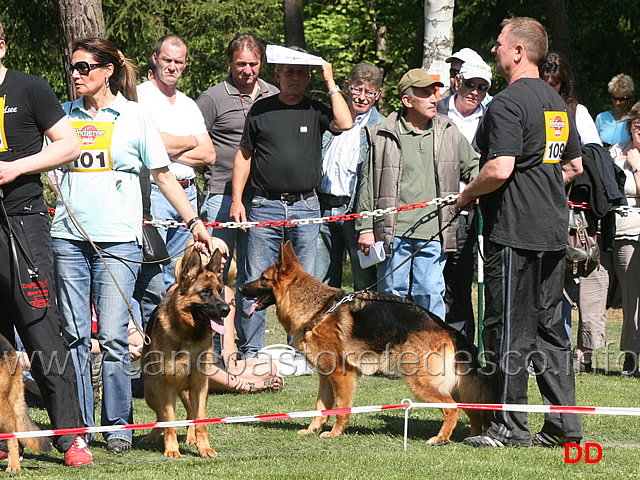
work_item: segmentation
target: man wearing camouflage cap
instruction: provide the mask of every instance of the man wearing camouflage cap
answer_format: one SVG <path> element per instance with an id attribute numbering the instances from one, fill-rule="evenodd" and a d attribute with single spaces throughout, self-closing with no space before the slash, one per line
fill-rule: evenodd
<path id="1" fill-rule="evenodd" d="M 457 193 L 460 180 L 468 182 L 478 174 L 478 157 L 450 118 L 436 113 L 436 88 L 444 85 L 434 80 L 423 69 L 411 69 L 401 78 L 398 88 L 403 105 L 402 109 L 392 113 L 382 124 L 366 128 L 370 149 L 363 166 L 357 212 L 416 203 Z M 453 211 L 448 205 L 439 210 L 434 205 L 429 207 L 405 211 L 396 214 L 357 220 L 358 242 L 362 252 L 369 255 L 369 248 L 378 241 L 383 241 L 386 258 L 379 264 L 378 278 L 383 280 L 378 285 L 378 290 L 392 293 L 412 300 L 443 320 L 445 315 L 443 270 L 448 252 L 456 252 L 457 221 L 440 233 L 438 232 L 451 218 Z M 415 252 L 415 256 L 399 268 L 397 267 Z M 434 242 L 426 242 L 435 235 Z"/>

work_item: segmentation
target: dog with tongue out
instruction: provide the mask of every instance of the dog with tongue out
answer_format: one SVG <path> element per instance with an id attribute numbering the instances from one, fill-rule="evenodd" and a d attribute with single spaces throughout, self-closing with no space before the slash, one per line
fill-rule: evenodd
<path id="1" fill-rule="evenodd" d="M 224 300 L 224 286 L 221 267 L 222 253 L 216 249 L 208 262 L 204 263 L 199 252 L 192 248 L 188 255 L 183 258 L 176 285 L 155 310 L 145 330 L 151 341 L 143 346 L 141 363 L 144 379 L 145 402 L 156 412 L 158 421 L 175 421 L 175 398 L 180 397 L 186 409 L 189 419 L 206 419 L 206 405 L 208 389 L 208 377 L 212 374 L 213 360 L 212 331 L 223 335 L 227 333 L 222 320 L 230 313 L 230 308 Z M 201 457 L 214 457 L 218 454 L 210 446 L 205 425 L 193 425 L 188 428 L 186 445 L 196 445 Z M 164 456 L 181 458 L 175 427 L 164 428 Z M 161 433 L 161 429 L 156 428 L 144 438 L 145 443 L 156 443 Z"/>

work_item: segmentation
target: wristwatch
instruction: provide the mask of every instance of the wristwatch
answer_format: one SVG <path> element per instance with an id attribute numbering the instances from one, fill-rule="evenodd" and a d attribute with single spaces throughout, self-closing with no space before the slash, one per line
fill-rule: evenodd
<path id="1" fill-rule="evenodd" d="M 335 86 L 335 87 L 326 93 L 328 94 L 326 95 L 331 96 L 336 93 L 340 92 L 340 90 L 341 90 L 339 86 Z"/>
<path id="2" fill-rule="evenodd" d="M 631 171 L 634 173 L 634 174 L 640 172 L 640 166 L 637 167 Z"/>

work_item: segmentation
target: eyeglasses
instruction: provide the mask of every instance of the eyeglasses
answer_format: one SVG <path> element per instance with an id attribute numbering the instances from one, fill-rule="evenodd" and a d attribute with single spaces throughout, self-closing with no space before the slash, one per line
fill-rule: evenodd
<path id="1" fill-rule="evenodd" d="M 635 129 L 640 129 L 640 120 L 634 120 L 631 124 L 631 126 Z"/>
<path id="2" fill-rule="evenodd" d="M 615 102 L 626 102 L 630 98 L 629 96 L 625 96 L 621 97 L 612 96 L 611 98 L 615 104 Z"/>
<path id="3" fill-rule="evenodd" d="M 350 91 L 357 97 L 358 97 L 364 93 L 365 97 L 370 99 L 375 97 L 378 93 L 377 91 L 375 92 L 358 87 L 354 87 L 350 86 Z"/>
<path id="4" fill-rule="evenodd" d="M 81 61 L 74 64 L 68 64 L 67 69 L 70 75 L 72 75 L 74 70 L 77 70 L 79 74 L 84 76 L 89 74 L 91 70 L 95 69 L 95 68 L 107 65 L 103 63 L 95 64 L 91 64 L 85 61 Z"/>
<path id="5" fill-rule="evenodd" d="M 464 83 L 465 87 L 469 88 L 471 90 L 478 88 L 477 89 L 482 92 L 487 92 L 490 87 L 488 84 L 483 84 L 479 83 L 469 80 L 465 80 Z"/>
<path id="6" fill-rule="evenodd" d="M 461 71 L 458 69 L 452 68 L 451 67 L 449 71 L 450 77 L 450 78 L 455 76 Z"/>

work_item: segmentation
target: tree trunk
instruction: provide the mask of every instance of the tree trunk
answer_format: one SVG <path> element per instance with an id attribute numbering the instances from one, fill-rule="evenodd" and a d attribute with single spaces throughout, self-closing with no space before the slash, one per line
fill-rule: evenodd
<path id="1" fill-rule="evenodd" d="M 549 31 L 553 48 L 551 50 L 561 53 L 567 61 L 571 69 L 574 76 L 574 85 L 573 92 L 576 98 L 580 98 L 580 80 L 575 66 L 573 50 L 571 42 L 571 30 L 569 26 L 566 10 L 565 0 L 547 0 L 546 3 L 549 26 Z"/>
<path id="2" fill-rule="evenodd" d="M 306 49 L 306 45 L 304 33 L 303 19 L 302 0 L 284 0 L 284 22 L 285 46 L 296 46 Z"/>
<path id="3" fill-rule="evenodd" d="M 424 35 L 424 50 L 422 68 L 430 74 L 446 85 L 448 85 L 448 78 L 449 66 L 444 60 L 451 55 L 453 46 L 453 24 L 454 0 L 425 0 L 424 9 L 425 24 Z"/>
<path id="4" fill-rule="evenodd" d="M 104 38 L 106 32 L 101 0 L 59 0 L 60 16 L 60 21 L 62 29 L 62 37 L 63 59 L 65 64 L 71 63 L 72 53 L 72 45 L 75 40 L 88 37 L 97 37 Z M 67 88 L 70 101 L 77 98 L 70 74 L 66 71 Z"/>

